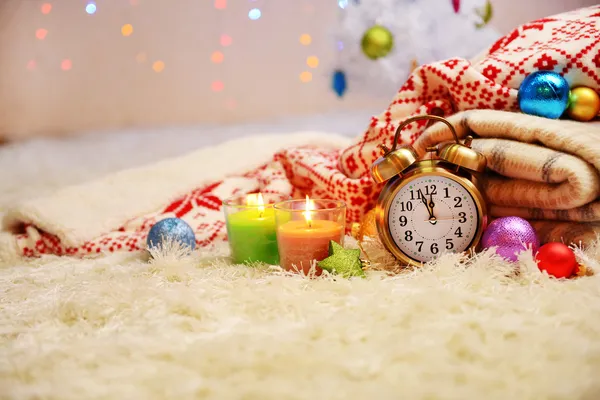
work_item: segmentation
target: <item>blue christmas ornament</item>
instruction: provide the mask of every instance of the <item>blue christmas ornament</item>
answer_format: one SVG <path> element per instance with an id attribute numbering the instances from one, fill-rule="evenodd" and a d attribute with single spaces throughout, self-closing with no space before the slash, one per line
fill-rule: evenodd
<path id="1" fill-rule="evenodd" d="M 183 246 L 181 247 L 188 246 L 192 251 L 195 247 L 195 235 L 193 229 L 184 221 L 178 218 L 166 218 L 153 225 L 149 232 L 147 239 L 147 244 L 148 248 L 162 248 L 165 243 L 170 242 L 178 242 Z"/>
<path id="2" fill-rule="evenodd" d="M 346 90 L 347 86 L 345 74 L 344 72 L 340 70 L 336 70 L 333 75 L 332 82 L 332 87 L 333 89 L 339 97 L 342 97 Z"/>
<path id="3" fill-rule="evenodd" d="M 520 109 L 524 113 L 554 119 L 558 119 L 564 112 L 568 105 L 569 93 L 570 88 L 568 83 L 560 74 L 550 71 L 537 71 L 527 76 L 522 82 L 518 91 L 518 101 Z"/>

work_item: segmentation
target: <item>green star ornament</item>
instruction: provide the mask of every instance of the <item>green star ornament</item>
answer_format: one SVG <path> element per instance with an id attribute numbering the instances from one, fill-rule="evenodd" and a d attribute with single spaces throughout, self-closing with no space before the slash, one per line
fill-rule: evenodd
<path id="1" fill-rule="evenodd" d="M 360 259 L 360 249 L 346 249 L 335 241 L 330 241 L 329 246 L 329 257 L 317 263 L 319 267 L 326 271 L 340 275 L 345 278 L 356 276 L 364 277 L 366 276 L 362 268 L 362 263 Z"/>

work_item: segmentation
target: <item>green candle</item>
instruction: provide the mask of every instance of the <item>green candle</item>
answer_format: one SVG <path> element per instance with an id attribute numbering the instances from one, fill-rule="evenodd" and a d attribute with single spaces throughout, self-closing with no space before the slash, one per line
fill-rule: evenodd
<path id="1" fill-rule="evenodd" d="M 273 208 L 266 208 L 262 210 L 255 209 L 242 210 L 228 215 L 226 220 L 228 237 L 230 245 L 233 261 L 236 263 L 247 263 L 259 261 L 273 265 L 277 265 L 279 261 L 274 212 Z"/>

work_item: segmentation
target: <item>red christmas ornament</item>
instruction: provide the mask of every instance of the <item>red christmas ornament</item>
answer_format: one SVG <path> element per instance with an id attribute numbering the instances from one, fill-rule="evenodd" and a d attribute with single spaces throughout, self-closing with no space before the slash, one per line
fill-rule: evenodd
<path id="1" fill-rule="evenodd" d="M 568 278 L 574 274 L 578 265 L 575 255 L 571 249 L 563 243 L 553 242 L 545 244 L 541 247 L 536 255 L 536 260 L 541 271 L 545 271 L 549 274 L 557 278 Z"/>
<path id="2" fill-rule="evenodd" d="M 453 10 L 454 8 L 455 13 L 458 13 L 460 9 L 460 0 L 452 0 Z"/>

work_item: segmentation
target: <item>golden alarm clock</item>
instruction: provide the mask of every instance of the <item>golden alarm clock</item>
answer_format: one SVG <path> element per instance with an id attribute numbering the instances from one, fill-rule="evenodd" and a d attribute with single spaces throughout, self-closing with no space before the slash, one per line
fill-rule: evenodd
<path id="1" fill-rule="evenodd" d="M 487 223 L 487 211 L 484 196 L 477 176 L 486 169 L 486 157 L 471 148 L 472 136 L 467 136 L 461 144 L 452 124 L 442 117 L 431 115 L 423 115 L 410 118 L 402 122 L 396 131 L 392 150 L 380 144 L 383 154 L 371 167 L 372 178 L 379 183 L 387 182 L 379 197 L 376 208 L 376 225 L 379 236 L 383 244 L 399 261 L 412 265 L 418 265 L 436 258 L 445 252 L 465 252 L 478 246 Z M 427 149 L 430 159 L 419 159 L 416 150 L 410 145 L 398 146 L 398 140 L 402 129 L 409 123 L 424 119 L 442 122 L 446 124 L 454 136 L 454 142 L 443 143 Z"/>

